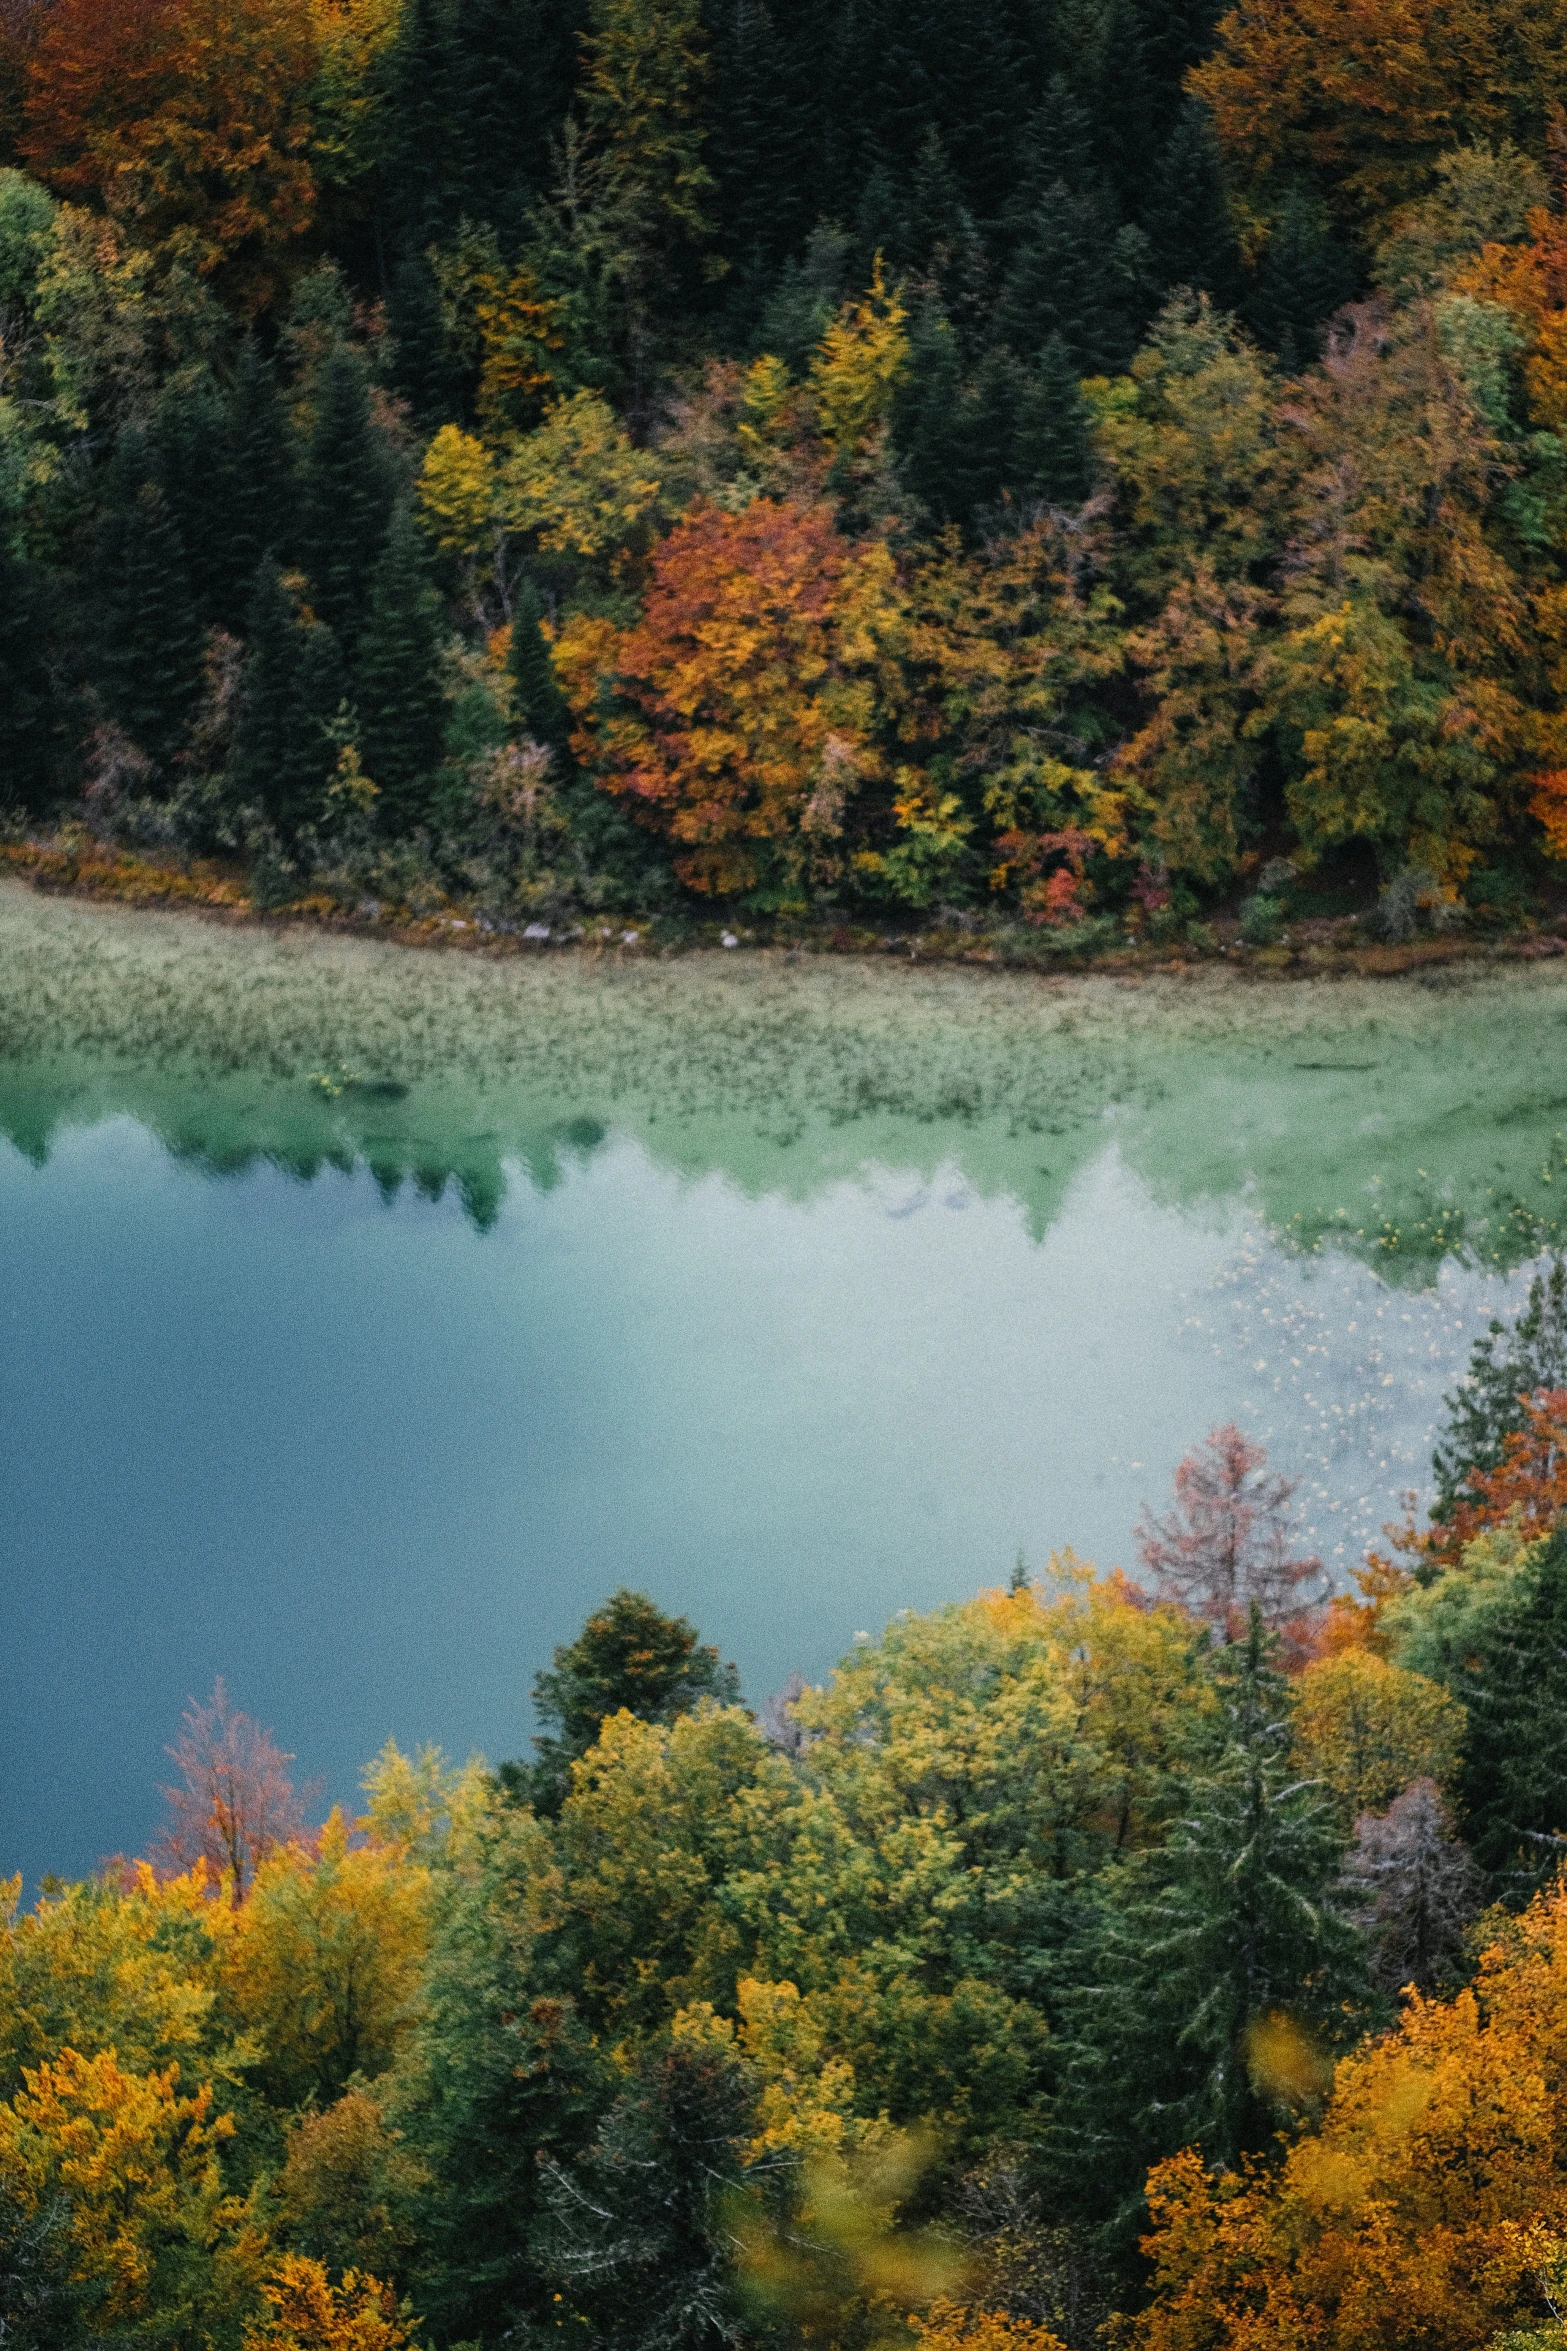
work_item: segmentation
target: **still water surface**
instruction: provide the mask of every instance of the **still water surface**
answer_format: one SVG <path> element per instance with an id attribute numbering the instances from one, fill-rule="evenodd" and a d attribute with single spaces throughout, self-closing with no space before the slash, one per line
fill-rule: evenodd
<path id="1" fill-rule="evenodd" d="M 1433 1419 L 1486 1316 L 1514 1297 L 1567 1206 L 1567 984 L 1549 967 L 1438 987 L 1025 980 L 741 957 L 497 965 L 56 904 L 0 888 L 0 1869 L 80 1871 L 151 1833 L 164 1741 L 216 1672 L 336 1796 L 386 1736 L 503 1756 L 525 1746 L 530 1677 L 598 1597 L 623 1580 L 696 1617 L 760 1699 L 797 1666 L 812 1676 L 895 1610 L 962 1596 L 1065 1544 L 1104 1564 L 1128 1560 L 1139 1503 L 1163 1498 L 1178 1455 L 1220 1418 L 1237 1416 L 1293 1475 L 1317 1547 L 1343 1573 L 1427 1468 Z"/>

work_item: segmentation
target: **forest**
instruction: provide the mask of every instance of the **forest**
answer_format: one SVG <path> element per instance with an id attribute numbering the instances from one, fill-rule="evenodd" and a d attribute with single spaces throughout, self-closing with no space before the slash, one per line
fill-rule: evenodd
<path id="1" fill-rule="evenodd" d="M 1435 1456 L 1436 1506 L 1334 1598 L 1292 1534 L 1291 1486 L 1236 1426 L 1219 1427 L 1179 1465 L 1169 1507 L 1138 1524 L 1139 1581 L 1059 1555 L 1045 1572 L 861 1637 L 822 1688 L 799 1678 L 753 1713 L 719 1650 L 641 1593 L 618 1589 L 535 1681 L 532 1754 L 494 1767 L 386 1746 L 364 1773 L 364 1811 L 311 1824 L 276 1742 L 217 1688 L 185 1712 L 157 1842 L 80 1883 L 8 1884 L 0 1933 L 0 2330 L 17 2351 L 485 2351 L 562 2341 L 632 2351 L 1128 2351 L 1560 2351 L 1567 2262 L 1567 1444 L 1567 1268 L 1559 1260 L 1477 1348 Z"/>
<path id="2" fill-rule="evenodd" d="M 1534 920 L 1567 853 L 1567 0 L 1280 0 L 1223 11 L 1208 0 L 854 0 L 4 0 L 0 8 L 0 818 L 13 840 L 52 836 L 241 873 L 257 907 L 471 909 L 482 929 L 538 932 L 586 918 L 1014 926 L 1046 944 L 1273 942 L 1289 920 L 1352 916 L 1383 935 Z"/>

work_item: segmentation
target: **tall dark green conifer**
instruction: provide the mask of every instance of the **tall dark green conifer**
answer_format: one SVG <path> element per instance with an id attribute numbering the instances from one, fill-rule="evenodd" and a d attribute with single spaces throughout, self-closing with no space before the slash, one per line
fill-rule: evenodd
<path id="1" fill-rule="evenodd" d="M 903 480 L 937 525 L 965 517 L 972 503 L 961 363 L 957 335 L 938 300 L 922 302 L 910 326 L 910 363 L 899 391 L 894 419 L 894 436 Z"/>
<path id="2" fill-rule="evenodd" d="M 0 807 L 18 804 L 33 811 L 42 808 L 48 797 L 56 732 L 52 682 L 44 652 L 49 619 L 49 597 L 46 579 L 0 547 Z"/>
<path id="3" fill-rule="evenodd" d="M 1290 372 L 1308 367 L 1319 357 L 1322 328 L 1338 308 L 1355 297 L 1359 274 L 1352 256 L 1334 237 L 1318 207 L 1303 188 L 1293 187 L 1276 221 L 1246 306 L 1246 317 L 1254 332 Z"/>
<path id="4" fill-rule="evenodd" d="M 360 639 L 354 677 L 363 768 L 379 789 L 378 813 L 383 829 L 396 835 L 410 832 L 428 819 L 432 791 L 442 752 L 446 712 L 440 669 L 441 639 L 438 599 L 430 585 L 423 536 L 408 507 L 397 508 L 372 579 L 367 619 Z"/>
<path id="5" fill-rule="evenodd" d="M 317 412 L 305 473 L 300 541 L 315 610 L 350 656 L 365 622 L 370 578 L 385 539 L 392 506 L 392 485 L 387 453 L 371 419 L 364 365 L 356 351 L 338 343 L 323 362 L 317 385 Z"/>
<path id="6" fill-rule="evenodd" d="M 531 581 L 524 579 L 514 600 L 510 662 L 518 720 L 529 736 L 554 752 L 558 777 L 569 775 L 574 765 L 570 748 L 570 715 L 541 628 L 542 606 Z"/>
<path id="7" fill-rule="evenodd" d="M 1457 1792 L 1463 1831 L 1476 1861 L 1486 1874 L 1490 1896 L 1520 1906 L 1567 1863 L 1567 1626 L 1567 1531 L 1556 1532 L 1507 1597 L 1478 1627 L 1451 1685 L 1468 1712 Z"/>
<path id="8" fill-rule="evenodd" d="M 233 630 L 242 626 L 259 563 L 270 550 L 285 565 L 296 553 L 298 483 L 293 438 L 272 369 L 252 335 L 242 345 L 230 402 L 228 428 L 231 483 L 231 529 L 224 623 Z"/>
<path id="9" fill-rule="evenodd" d="M 209 376 L 195 383 L 180 382 L 168 391 L 158 407 L 152 445 L 157 477 L 184 549 L 192 594 L 200 621 L 208 626 L 223 622 L 230 598 L 234 477 L 223 400 Z"/>
<path id="10" fill-rule="evenodd" d="M 183 544 L 144 440 L 126 434 L 109 469 L 99 569 L 97 678 L 106 712 L 144 752 L 164 767 L 179 750 L 203 686 L 203 638 L 190 585 Z"/>
<path id="11" fill-rule="evenodd" d="M 1116 372 L 1131 355 L 1131 336 L 1108 265 L 1112 228 L 1102 203 L 1091 195 L 1076 195 L 1060 180 L 1047 187 L 1027 224 L 1026 234 L 1003 285 L 998 321 L 1004 339 L 1020 358 L 1032 362 L 1051 335 L 1059 335 L 1082 373 Z"/>
<path id="12" fill-rule="evenodd" d="M 1241 292 L 1240 260 L 1222 180 L 1219 153 L 1207 109 L 1196 99 L 1187 100 L 1153 176 L 1144 224 L 1149 241 L 1155 286 L 1160 295 L 1181 284 L 1209 294 L 1220 308 L 1233 308 Z"/>
<path id="13" fill-rule="evenodd" d="M 230 798 L 258 808 L 287 844 L 320 818 L 325 791 L 338 757 L 328 730 L 345 697 L 345 673 L 336 640 L 322 622 L 304 620 L 273 556 L 267 555 L 259 568 L 247 614 L 241 701 L 227 777 Z"/>
<path id="14" fill-rule="evenodd" d="M 1056 333 L 1047 337 L 1019 404 L 1016 432 L 1015 484 L 1021 495 L 1041 499 L 1054 508 L 1076 509 L 1087 496 L 1092 480 L 1090 413 L 1082 393 L 1078 369 L 1063 337 Z"/>
<path id="15" fill-rule="evenodd" d="M 1289 1693 L 1254 1605 L 1247 1637 L 1218 1651 L 1212 1668 L 1222 1726 L 1209 1758 L 1197 1758 L 1182 1818 L 1163 1847 L 1106 1884 L 1101 1922 L 1080 1956 L 1060 2125 L 1064 2184 L 1079 2164 L 1097 2199 L 1119 2201 L 1123 2225 L 1135 2225 L 1148 2164 L 1186 2145 L 1199 2145 L 1206 2161 L 1233 2166 L 1242 2154 L 1263 2149 L 1288 2116 L 1288 2099 L 1269 2063 L 1267 2034 L 1281 2032 L 1305 2052 L 1332 2042 L 1365 1992 L 1365 1957 L 1337 1889 L 1341 1850 L 1327 1801 L 1292 1769 Z"/>

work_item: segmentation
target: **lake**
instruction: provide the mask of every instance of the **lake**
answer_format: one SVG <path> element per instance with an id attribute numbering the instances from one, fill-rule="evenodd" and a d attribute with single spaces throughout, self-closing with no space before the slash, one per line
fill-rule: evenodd
<path id="1" fill-rule="evenodd" d="M 531 1676 L 599 1598 L 624 1581 L 693 1616 L 760 1700 L 797 1667 L 813 1678 L 897 1610 L 964 1596 L 1061 1547 L 1130 1566 L 1139 1504 L 1163 1505 L 1176 1459 L 1220 1419 L 1236 1417 L 1300 1483 L 1301 1522 L 1341 1577 L 1425 1473 L 1442 1394 L 1567 1217 L 1567 980 L 1555 964 L 1389 982 L 1251 984 L 1221 969 L 1138 980 L 1024 976 L 743 952 L 662 959 L 620 947 L 501 961 L 53 901 L 0 884 L 0 1595 L 7 1667 L 0 1767 L 0 1869 L 73 1874 L 147 1842 L 182 1704 L 220 1674 L 329 1797 L 352 1797 L 360 1765 L 389 1736 L 501 1757 L 526 1750 Z"/>

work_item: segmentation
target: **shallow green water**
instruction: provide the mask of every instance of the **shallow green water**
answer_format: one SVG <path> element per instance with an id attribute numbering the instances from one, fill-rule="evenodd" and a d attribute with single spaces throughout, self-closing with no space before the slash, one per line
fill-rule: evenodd
<path id="1" fill-rule="evenodd" d="M 148 1834 L 161 1752 L 186 1694 L 219 1673 L 337 1793 L 386 1733 L 506 1754 L 523 1744 L 530 1674 L 597 1596 L 625 1579 L 698 1616 L 761 1697 L 796 1664 L 813 1674 L 894 1609 L 964 1593 L 1063 1542 L 1109 1563 L 1187 1445 L 1229 1413 L 1269 1441 L 1326 1556 L 1343 1570 L 1426 1466 L 1432 1420 L 1473 1335 L 1567 1215 L 1567 985 L 1551 966 L 1444 985 L 1245 986 L 1220 973 L 1134 985 L 738 956 L 489 962 L 54 903 L 0 887 L 0 1595 L 12 1668 L 0 1759 L 0 1866 L 76 1868 Z"/>

